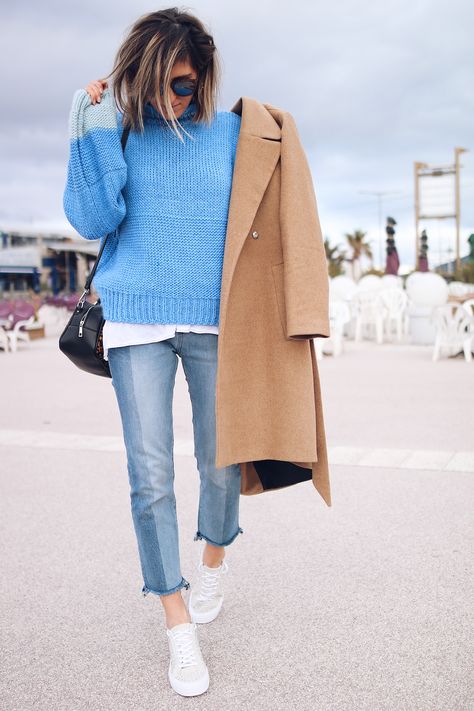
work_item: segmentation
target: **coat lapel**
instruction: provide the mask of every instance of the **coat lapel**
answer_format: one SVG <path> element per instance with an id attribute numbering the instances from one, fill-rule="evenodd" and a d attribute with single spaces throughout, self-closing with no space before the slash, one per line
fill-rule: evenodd
<path id="1" fill-rule="evenodd" d="M 241 97 L 230 110 L 242 116 L 233 173 L 223 264 L 220 306 L 220 330 L 223 328 L 229 291 L 238 258 L 268 184 L 277 164 L 280 154 L 281 129 L 264 105 L 254 99 L 247 97 Z"/>

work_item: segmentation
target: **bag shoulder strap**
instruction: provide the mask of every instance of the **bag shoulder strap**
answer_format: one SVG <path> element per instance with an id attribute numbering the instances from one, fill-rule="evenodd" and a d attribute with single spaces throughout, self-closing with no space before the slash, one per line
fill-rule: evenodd
<path id="1" fill-rule="evenodd" d="M 108 233 L 104 241 L 98 254 L 93 267 L 85 283 L 84 287 L 84 291 L 80 298 L 80 302 L 84 300 L 85 295 L 89 293 L 91 284 L 97 268 L 99 261 L 101 257 L 106 243 L 108 238 L 111 233 Z M 125 148 L 128 138 L 131 126 L 129 124 L 123 129 L 121 139 L 122 150 L 124 153 Z"/>

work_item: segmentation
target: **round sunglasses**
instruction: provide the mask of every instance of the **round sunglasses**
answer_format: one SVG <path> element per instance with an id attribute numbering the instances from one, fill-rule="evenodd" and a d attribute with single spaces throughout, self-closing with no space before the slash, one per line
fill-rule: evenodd
<path id="1" fill-rule="evenodd" d="M 187 96 L 191 95 L 195 92 L 197 84 L 197 80 L 178 78 L 174 78 L 170 84 L 172 89 L 175 94 L 179 96 Z M 160 94 L 163 95 L 163 83 L 160 86 Z"/>

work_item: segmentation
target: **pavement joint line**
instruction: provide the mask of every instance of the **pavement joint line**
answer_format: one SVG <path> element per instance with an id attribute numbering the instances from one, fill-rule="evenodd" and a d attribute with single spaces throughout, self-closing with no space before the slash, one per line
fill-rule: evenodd
<path id="1" fill-rule="evenodd" d="M 398 448 L 381 448 L 338 446 L 328 446 L 328 457 L 330 465 L 337 465 L 418 470 L 430 470 L 474 473 L 474 451 L 430 450 L 423 449 L 417 450 Z M 13 447 L 21 446 L 25 447 L 87 451 L 121 452 L 125 453 L 125 446 L 122 437 L 110 435 L 96 435 L 50 431 L 6 429 L 0 429 L 0 446 Z M 184 456 L 194 456 L 194 440 L 174 438 L 174 454 Z"/>

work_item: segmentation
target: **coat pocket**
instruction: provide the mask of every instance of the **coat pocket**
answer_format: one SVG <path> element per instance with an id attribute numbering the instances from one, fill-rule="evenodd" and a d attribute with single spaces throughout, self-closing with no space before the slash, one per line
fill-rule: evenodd
<path id="1" fill-rule="evenodd" d="M 284 291 L 284 262 L 271 265 L 277 305 L 278 310 L 283 333 L 286 338 L 286 313 Z"/>

